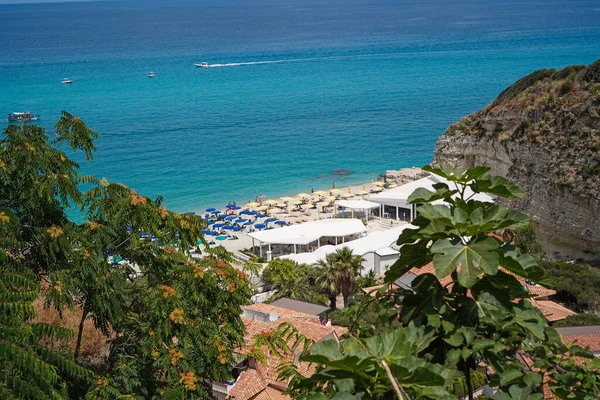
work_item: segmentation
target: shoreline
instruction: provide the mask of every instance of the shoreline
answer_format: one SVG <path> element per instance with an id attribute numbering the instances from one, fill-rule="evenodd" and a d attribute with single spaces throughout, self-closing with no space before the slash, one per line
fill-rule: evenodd
<path id="1" fill-rule="evenodd" d="M 236 204 L 244 209 L 244 205 L 248 203 L 257 201 L 258 197 L 264 194 L 260 193 L 257 193 L 253 198 L 247 199 L 232 199 L 220 202 L 222 204 L 207 204 L 202 206 L 197 210 L 190 210 L 190 212 L 194 212 L 199 215 L 204 215 L 206 209 L 211 207 L 218 209 L 224 208 L 230 201 L 235 201 Z M 380 173 L 367 182 L 345 184 L 341 185 L 335 184 L 335 188 L 341 190 L 341 193 L 348 193 L 348 189 L 349 187 L 353 195 L 354 195 L 363 189 L 363 185 L 368 192 L 372 186 L 372 182 L 376 182 L 380 176 L 386 175 L 384 173 Z M 311 191 L 328 191 L 332 189 L 335 182 L 332 181 L 332 187 L 326 188 L 319 186 L 312 187 L 308 189 L 298 191 L 294 193 L 290 193 L 280 192 L 279 195 L 273 196 L 267 196 L 262 199 L 262 201 L 271 200 L 275 200 L 279 201 L 281 197 L 289 197 L 296 198 L 296 194 L 303 193 L 312 194 Z M 378 181 L 383 182 L 383 179 Z"/>

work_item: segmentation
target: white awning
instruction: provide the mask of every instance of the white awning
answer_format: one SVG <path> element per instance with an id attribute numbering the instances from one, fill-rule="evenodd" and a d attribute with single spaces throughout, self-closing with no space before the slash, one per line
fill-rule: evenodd
<path id="1" fill-rule="evenodd" d="M 455 186 L 450 182 L 439 176 L 432 174 L 429 176 L 397 187 L 397 188 L 386 190 L 380 193 L 369 196 L 368 201 L 395 207 L 411 208 L 411 205 L 407 203 L 409 197 L 417 188 L 423 188 L 431 191 L 435 191 L 433 185 L 437 183 L 446 183 L 452 190 Z M 470 195 L 474 199 L 485 202 L 494 202 L 494 197 L 483 193 L 476 194 L 468 187 L 465 192 L 468 198 Z M 438 204 L 444 202 L 440 200 L 435 203 Z"/>
<path id="2" fill-rule="evenodd" d="M 252 232 L 247 235 L 262 243 L 273 244 L 288 244 L 305 245 L 316 241 L 322 237 L 343 237 L 355 234 L 366 233 L 366 228 L 361 220 L 354 219 L 327 219 L 323 220 L 318 220 L 290 226 L 268 230 Z"/>
<path id="3" fill-rule="evenodd" d="M 316 264 L 319 260 L 324 259 L 329 254 L 333 253 L 337 250 L 346 247 L 350 248 L 354 254 L 363 256 L 365 254 L 374 252 L 380 255 L 384 255 L 399 254 L 393 247 L 402 231 L 408 228 L 416 228 L 413 225 L 407 224 L 398 227 L 382 231 L 372 232 L 366 236 L 358 239 L 334 246 L 329 245 L 321 247 L 314 252 L 308 253 L 293 254 L 282 256 L 279 258 L 293 260 L 300 264 Z"/>
<path id="4" fill-rule="evenodd" d="M 371 201 L 363 200 L 339 200 L 334 203 L 339 206 L 354 210 L 364 210 L 376 208 L 380 208 L 380 204 Z"/>

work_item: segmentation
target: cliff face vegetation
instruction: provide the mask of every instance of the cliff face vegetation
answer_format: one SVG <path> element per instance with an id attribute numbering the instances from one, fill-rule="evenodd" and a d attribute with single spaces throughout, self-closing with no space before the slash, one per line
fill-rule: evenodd
<path id="1" fill-rule="evenodd" d="M 589 66 L 571 66 L 559 71 L 548 69 L 537 71 L 521 79 L 505 90 L 487 107 L 450 126 L 437 143 L 434 162 L 445 162 L 459 167 L 490 166 L 492 174 L 505 176 L 517 182 L 529 194 L 525 199 L 511 200 L 510 205 L 526 212 L 537 222 L 538 234 L 549 256 L 600 260 L 600 59 Z"/>

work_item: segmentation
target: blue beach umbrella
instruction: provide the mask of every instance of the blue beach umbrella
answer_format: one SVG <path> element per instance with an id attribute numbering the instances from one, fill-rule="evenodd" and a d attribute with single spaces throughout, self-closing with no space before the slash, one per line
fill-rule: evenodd
<path id="1" fill-rule="evenodd" d="M 267 226 L 264 224 L 257 224 L 254 226 L 258 229 L 263 229 Z"/>
<path id="2" fill-rule="evenodd" d="M 231 230 L 233 227 L 230 225 L 225 225 L 221 228 L 224 230 Z"/>
<path id="3" fill-rule="evenodd" d="M 233 206 L 229 208 L 232 210 L 238 210 L 242 208 L 239 206 Z"/>
<path id="4" fill-rule="evenodd" d="M 272 217 L 266 219 L 265 218 L 264 223 L 268 223 L 272 222 L 277 221 L 277 219 Z"/>
<path id="5" fill-rule="evenodd" d="M 205 229 L 207 230 L 202 230 L 202 233 L 206 235 L 210 235 L 211 230 Z"/>
<path id="6" fill-rule="evenodd" d="M 220 223 L 215 223 L 214 225 L 213 223 L 213 228 L 220 228 L 224 226 L 224 224 Z"/>
<path id="7" fill-rule="evenodd" d="M 247 211 L 246 214 L 249 215 L 257 215 L 257 212 L 255 211 Z"/>
<path id="8" fill-rule="evenodd" d="M 231 230 L 235 231 L 239 231 L 242 229 L 238 226 L 233 226 L 232 225 Z"/>
<path id="9" fill-rule="evenodd" d="M 248 210 L 241 210 L 243 211 L 239 212 L 239 215 L 246 215 L 248 214 Z"/>
<path id="10" fill-rule="evenodd" d="M 282 220 L 278 220 L 274 222 L 276 225 L 286 225 L 286 222 Z"/>
<path id="11" fill-rule="evenodd" d="M 227 216 L 225 219 L 225 220 L 230 221 L 235 220 L 236 218 L 236 216 L 232 216 L 234 215 L 230 216 Z"/>
<path id="12" fill-rule="evenodd" d="M 221 211 L 217 210 L 214 210 L 210 213 L 215 214 L 221 214 Z"/>
<path id="13" fill-rule="evenodd" d="M 234 222 L 237 223 L 242 223 L 246 221 L 245 219 L 239 218 L 237 219 L 235 219 Z"/>
<path id="14" fill-rule="evenodd" d="M 256 217 L 259 218 L 263 218 L 267 216 L 266 214 L 257 214 Z"/>
<path id="15" fill-rule="evenodd" d="M 212 212 L 217 210 L 214 208 L 208 208 L 204 211 L 207 212 Z"/>
<path id="16" fill-rule="evenodd" d="M 252 221 L 248 221 L 243 224 L 246 226 L 251 225 L 254 223 Z"/>

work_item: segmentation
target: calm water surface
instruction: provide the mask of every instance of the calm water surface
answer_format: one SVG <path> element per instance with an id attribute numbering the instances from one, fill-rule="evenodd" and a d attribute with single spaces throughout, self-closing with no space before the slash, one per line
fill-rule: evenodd
<path id="1" fill-rule="evenodd" d="M 506 86 L 535 69 L 589 63 L 600 57 L 600 5 L 595 1 L 541 1 L 301 0 L 157 1 L 153 0 L 15 5 L 0 5 L 0 113 L 27 110 L 43 114 L 42 124 L 51 128 L 63 108 L 79 116 L 101 134 L 93 164 L 82 163 L 83 172 L 126 184 L 151 197 L 164 195 L 167 206 L 177 211 L 196 211 L 234 199 L 242 203 L 260 194 L 278 196 L 319 187 L 360 183 L 387 169 L 424 165 L 431 160 L 436 138 L 454 121 L 485 106 Z M 352 172 L 347 178 L 331 175 L 338 168 Z M 193 64 L 204 60 L 215 67 L 195 68 Z M 73 85 L 60 85 L 63 76 L 73 79 Z M 156 78 L 146 78 L 149 71 L 155 72 Z"/>

